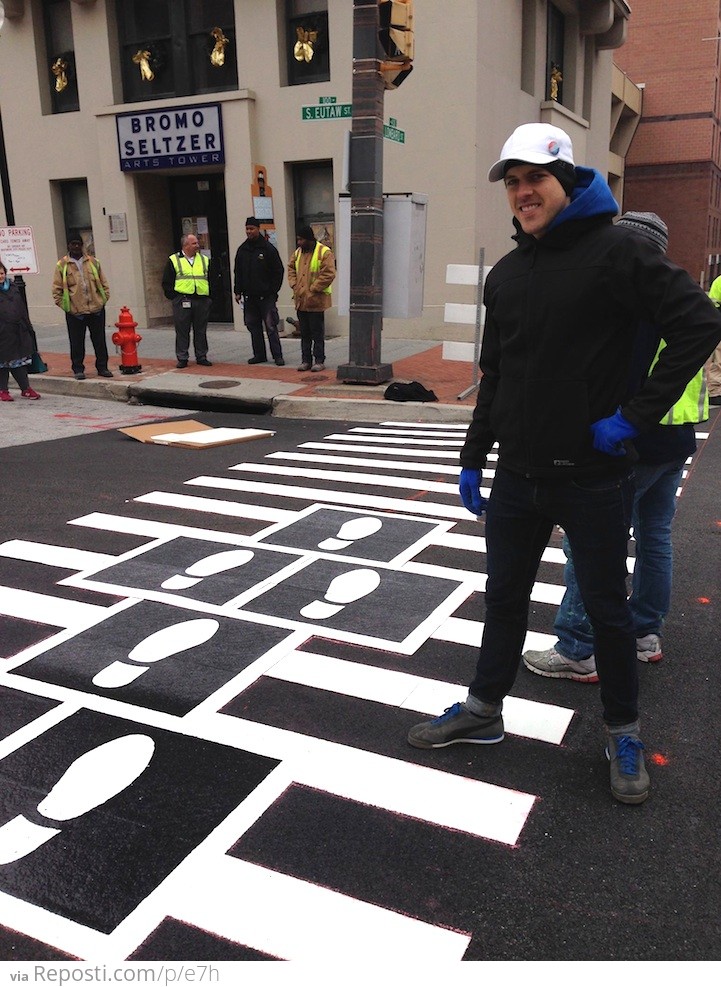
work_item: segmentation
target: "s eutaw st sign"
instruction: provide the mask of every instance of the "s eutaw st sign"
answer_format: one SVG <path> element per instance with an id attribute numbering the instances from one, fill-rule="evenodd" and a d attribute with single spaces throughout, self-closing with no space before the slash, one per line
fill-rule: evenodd
<path id="1" fill-rule="evenodd" d="M 204 104 L 120 114 L 116 115 L 120 167 L 123 172 L 159 169 L 192 167 L 224 164 L 224 152 L 220 104 Z"/>

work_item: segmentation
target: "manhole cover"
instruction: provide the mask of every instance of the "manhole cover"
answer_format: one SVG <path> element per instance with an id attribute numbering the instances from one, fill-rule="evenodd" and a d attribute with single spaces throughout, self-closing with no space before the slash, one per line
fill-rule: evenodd
<path id="1" fill-rule="evenodd" d="M 211 380 L 201 382 L 197 385 L 201 388 L 210 389 L 226 389 L 239 386 L 241 382 L 237 380 L 223 379 L 219 379 L 217 380 Z"/>

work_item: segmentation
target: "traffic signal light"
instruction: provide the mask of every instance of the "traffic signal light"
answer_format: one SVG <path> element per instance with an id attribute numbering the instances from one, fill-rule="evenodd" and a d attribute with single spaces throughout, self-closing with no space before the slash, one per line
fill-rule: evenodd
<path id="1" fill-rule="evenodd" d="M 411 63 L 414 55 L 413 10 L 412 0 L 379 0 L 379 40 L 383 53 L 381 69 L 385 87 L 389 89 L 396 89 L 411 72 L 413 67 Z"/>

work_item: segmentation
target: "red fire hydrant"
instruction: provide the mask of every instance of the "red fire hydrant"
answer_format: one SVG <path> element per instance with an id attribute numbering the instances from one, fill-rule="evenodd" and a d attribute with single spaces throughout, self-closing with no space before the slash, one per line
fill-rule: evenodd
<path id="1" fill-rule="evenodd" d="M 113 344 L 121 348 L 121 362 L 120 369 L 122 374 L 133 374 L 141 372 L 142 368 L 138 361 L 136 344 L 142 340 L 141 336 L 135 332 L 137 325 L 128 307 L 122 306 L 119 316 L 119 321 L 114 324 L 118 330 L 111 336 Z"/>

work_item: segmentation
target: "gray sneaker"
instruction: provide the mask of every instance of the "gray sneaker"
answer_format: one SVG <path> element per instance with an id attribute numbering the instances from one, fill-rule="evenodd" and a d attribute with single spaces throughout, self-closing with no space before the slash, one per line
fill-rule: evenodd
<path id="1" fill-rule="evenodd" d="M 636 639 L 637 659 L 643 662 L 652 663 L 660 661 L 663 657 L 660 638 L 657 634 L 650 634 Z"/>
<path id="2" fill-rule="evenodd" d="M 503 720 L 500 713 L 494 716 L 478 716 L 467 710 L 464 704 L 456 703 L 445 711 L 443 715 L 435 719 L 418 724 L 409 730 L 408 743 L 412 746 L 425 749 L 445 747 L 456 743 L 487 744 L 500 743 L 504 738 Z"/>
<path id="3" fill-rule="evenodd" d="M 645 801 L 649 795 L 650 781 L 645 765 L 643 753 L 644 746 L 636 732 L 618 734 L 609 732 L 605 756 L 610 760 L 610 783 L 612 795 L 619 801 L 628 804 L 639 804 Z"/>
<path id="4" fill-rule="evenodd" d="M 599 682 L 594 655 L 589 656 L 589 658 L 578 661 L 567 659 L 553 647 L 545 651 L 534 651 L 530 650 L 524 653 L 523 658 L 524 663 L 528 670 L 542 676 L 561 679 L 570 679 L 574 681 L 594 683 Z"/>

